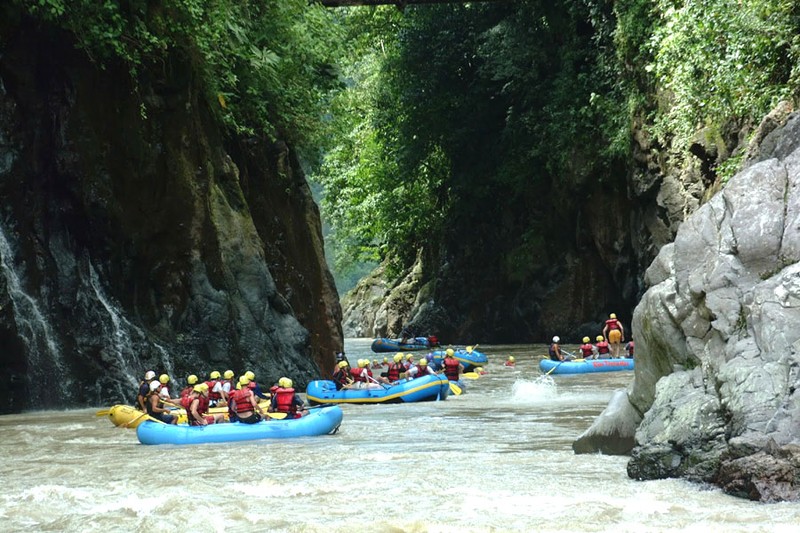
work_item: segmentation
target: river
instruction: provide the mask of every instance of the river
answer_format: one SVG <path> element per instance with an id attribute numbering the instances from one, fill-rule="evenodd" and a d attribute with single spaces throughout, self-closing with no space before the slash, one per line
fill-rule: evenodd
<path id="1" fill-rule="evenodd" d="M 490 358 L 487 375 L 467 382 L 467 392 L 446 401 L 401 405 L 345 405 L 341 430 L 333 436 L 292 440 L 181 447 L 139 445 L 134 430 L 114 428 L 105 418 L 95 416 L 96 409 L 36 412 L 0 417 L 1 478 L 6 486 L 0 494 L 0 531 L 150 531 L 161 533 L 176 531 L 422 532 L 559 531 L 636 532 L 688 531 L 761 532 L 800 531 L 800 504 L 759 504 L 727 496 L 717 489 L 677 480 L 638 482 L 626 477 L 626 457 L 572 454 L 571 443 L 604 407 L 614 390 L 625 387 L 633 377 L 631 372 L 540 378 L 537 363 L 544 349 L 542 345 L 479 346 Z M 347 339 L 348 359 L 373 358 L 367 339 Z M 517 357 L 517 368 L 505 368 L 502 364 L 508 354 Z"/>

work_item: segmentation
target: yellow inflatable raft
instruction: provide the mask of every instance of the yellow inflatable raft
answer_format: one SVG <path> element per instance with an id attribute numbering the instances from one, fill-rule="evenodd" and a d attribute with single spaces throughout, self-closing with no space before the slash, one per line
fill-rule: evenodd
<path id="1" fill-rule="evenodd" d="M 115 426 L 129 428 L 136 428 L 140 424 L 146 420 L 159 421 L 136 408 L 132 406 L 119 404 L 114 406 L 107 410 L 107 415 L 110 420 Z M 187 417 L 185 409 L 175 409 L 170 412 L 170 414 L 178 416 L 178 424 L 187 424 Z M 209 414 L 223 414 L 226 421 L 228 418 L 228 407 L 213 407 L 209 409 Z M 269 407 L 269 401 L 262 400 L 260 403 L 261 408 L 265 410 Z M 99 411 L 98 414 L 104 413 Z"/>

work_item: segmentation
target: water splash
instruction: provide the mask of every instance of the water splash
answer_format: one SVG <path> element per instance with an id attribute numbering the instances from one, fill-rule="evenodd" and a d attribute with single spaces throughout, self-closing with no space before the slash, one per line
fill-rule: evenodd
<path id="1" fill-rule="evenodd" d="M 555 382 L 551 376 L 540 376 L 533 381 L 523 380 L 518 380 L 513 383 L 511 390 L 511 400 L 518 403 L 523 402 L 538 403 L 544 400 L 548 400 L 557 396 L 557 387 Z"/>

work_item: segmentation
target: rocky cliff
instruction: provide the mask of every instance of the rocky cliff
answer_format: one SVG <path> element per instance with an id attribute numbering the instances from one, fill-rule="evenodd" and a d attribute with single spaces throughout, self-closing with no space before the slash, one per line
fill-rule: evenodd
<path id="1" fill-rule="evenodd" d="M 731 494 L 761 501 L 797 500 L 800 495 L 800 399 L 796 390 L 800 379 L 800 116 L 792 114 L 784 124 L 780 113 L 768 117 L 749 154 L 748 166 L 682 225 L 673 244 L 663 247 L 645 276 L 650 287 L 634 312 L 633 331 L 637 341 L 636 378 L 625 394 L 617 395 L 601 418 L 573 444 L 577 452 L 605 451 L 632 454 L 627 471 L 635 479 L 678 477 L 717 484 Z"/>
<path id="2" fill-rule="evenodd" d="M 200 88 L 192 59 L 176 52 L 157 67 L 143 71 L 135 82 L 122 65 L 98 65 L 76 49 L 68 36 L 24 19 L 0 22 L 0 260 L 0 338 L 2 342 L 0 411 L 131 401 L 135 385 L 146 368 L 181 377 L 189 373 L 204 374 L 213 369 L 254 370 L 259 381 L 270 383 L 282 375 L 293 376 L 298 386 L 328 370 L 342 343 L 338 298 L 324 259 L 318 212 L 291 147 L 278 140 L 226 137 L 212 104 Z"/>

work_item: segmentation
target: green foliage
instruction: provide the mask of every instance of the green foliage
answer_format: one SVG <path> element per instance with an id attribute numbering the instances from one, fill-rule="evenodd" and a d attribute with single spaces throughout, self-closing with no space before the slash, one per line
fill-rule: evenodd
<path id="1" fill-rule="evenodd" d="M 128 66 L 135 84 L 144 68 L 162 65 L 176 54 L 193 58 L 202 76 L 208 99 L 234 131 L 272 136 L 279 130 L 289 141 L 307 146 L 317 146 L 325 136 L 321 110 L 322 97 L 340 82 L 334 65 L 342 38 L 331 12 L 302 0 L 261 1 L 209 0 L 40 0 L 36 2 L 14 0 L 18 7 L 36 18 L 71 32 L 80 48 L 101 65 L 117 60 Z"/>
<path id="2" fill-rule="evenodd" d="M 704 0 L 684 3 L 671 0 L 658 0 L 655 5 L 661 19 L 648 43 L 653 59 L 646 69 L 654 75 L 659 93 L 659 113 L 655 116 L 654 132 L 665 145 L 671 140 L 674 149 L 685 150 L 697 129 L 710 126 L 719 128 L 728 122 L 757 121 L 782 98 L 789 97 L 796 86 L 800 53 L 797 32 L 800 20 L 800 8 L 793 0 Z"/>

